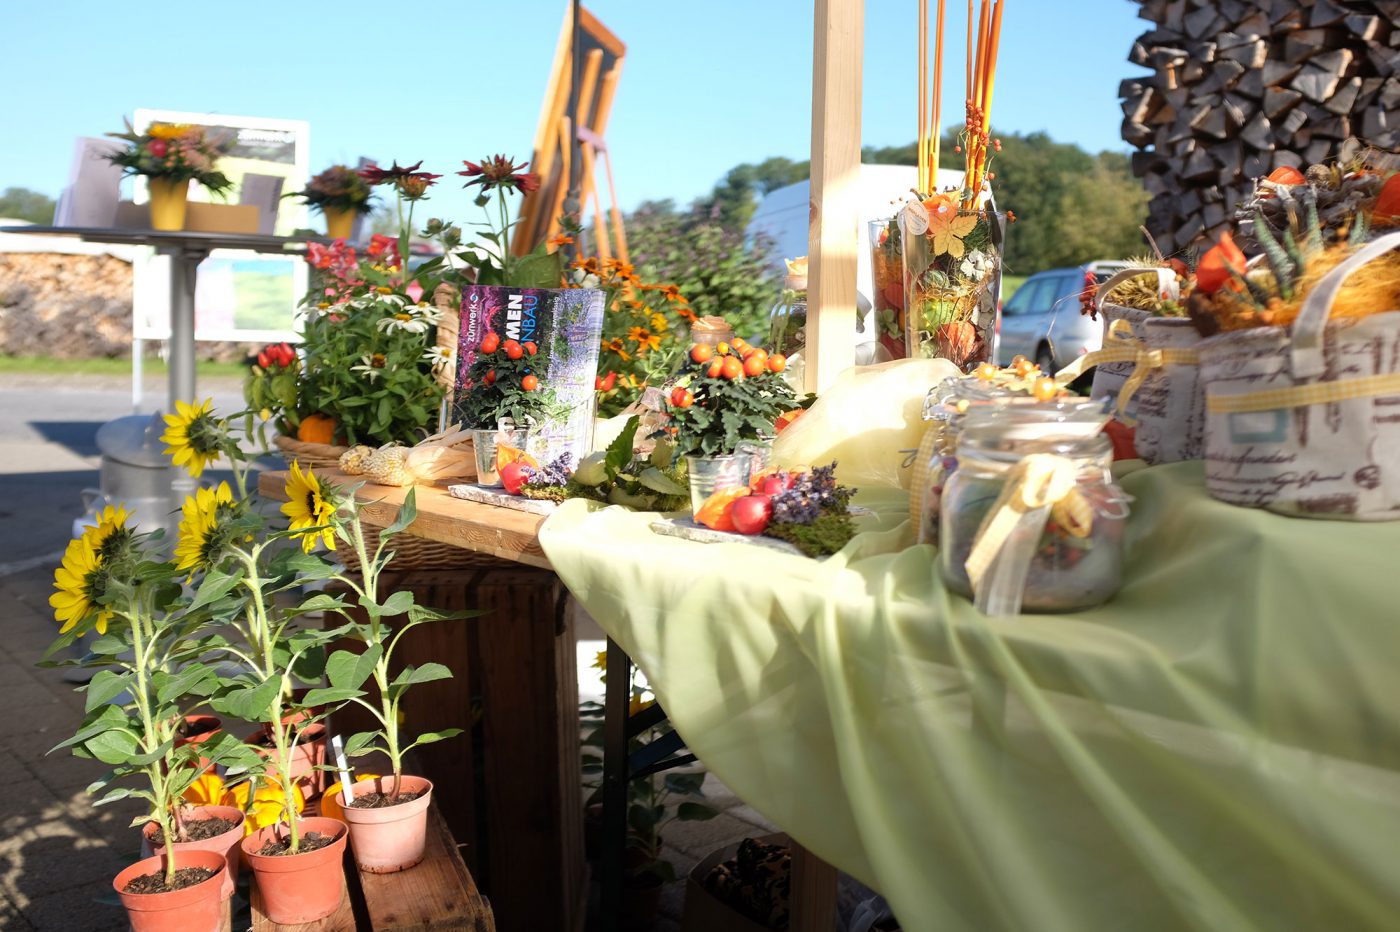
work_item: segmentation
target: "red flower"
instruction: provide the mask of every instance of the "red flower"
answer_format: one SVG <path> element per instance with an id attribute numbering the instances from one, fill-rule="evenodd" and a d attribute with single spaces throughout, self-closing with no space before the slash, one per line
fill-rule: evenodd
<path id="1" fill-rule="evenodd" d="M 1196 277 L 1196 290 L 1204 294 L 1212 294 L 1233 281 L 1236 276 L 1244 276 L 1246 269 L 1246 258 L 1242 251 L 1234 244 L 1232 236 L 1228 231 L 1221 235 L 1219 242 L 1202 256 L 1197 268 Z"/>
<path id="2" fill-rule="evenodd" d="M 607 392 L 612 390 L 616 384 L 617 374 L 615 371 L 610 371 L 606 377 L 595 376 L 595 391 Z"/>
<path id="3" fill-rule="evenodd" d="M 1384 226 L 1389 226 L 1400 222 L 1400 174 L 1393 174 L 1384 184 L 1377 198 L 1372 215 L 1373 223 Z"/>
<path id="4" fill-rule="evenodd" d="M 360 170 L 357 174 L 371 185 L 377 185 L 396 182 L 399 178 L 411 175 L 417 171 L 421 165 L 422 161 L 406 167 L 399 167 L 395 159 L 391 169 L 385 170 L 373 163 Z"/>
<path id="5" fill-rule="evenodd" d="M 541 183 L 538 174 L 524 172 L 530 162 L 515 165 L 512 158 L 501 155 L 495 155 L 479 163 L 463 160 L 467 170 L 457 172 L 458 175 L 471 178 L 463 187 L 470 187 L 480 184 L 485 192 L 497 187 L 517 189 L 523 194 L 528 194 L 538 189 Z"/>
<path id="6" fill-rule="evenodd" d="M 169 146 L 166 140 L 157 138 L 150 140 L 147 144 L 148 151 L 154 156 L 158 158 L 163 158 L 168 152 Z"/>

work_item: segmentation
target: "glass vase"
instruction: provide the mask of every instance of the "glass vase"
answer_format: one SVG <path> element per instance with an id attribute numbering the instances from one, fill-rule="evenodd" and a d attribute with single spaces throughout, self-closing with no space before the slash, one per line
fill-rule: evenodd
<path id="1" fill-rule="evenodd" d="M 870 222 L 868 227 L 871 255 L 873 320 L 878 343 L 895 359 L 906 357 L 904 281 L 900 230 L 895 218 Z"/>
<path id="2" fill-rule="evenodd" d="M 477 429 L 472 432 L 477 471 L 477 483 L 482 486 L 491 487 L 501 485 L 499 474 L 496 467 L 497 454 L 499 445 L 504 444 L 524 452 L 530 443 L 531 433 L 528 428 L 512 428 L 510 429 Z"/>
<path id="3" fill-rule="evenodd" d="M 692 514 L 697 511 L 712 494 L 718 491 L 748 485 L 755 459 L 751 453 L 719 456 L 701 456 L 689 455 L 685 457 L 688 469 Z"/>
<path id="4" fill-rule="evenodd" d="M 906 303 L 905 348 L 909 357 L 947 359 L 965 373 L 993 359 L 999 306 L 1004 215 L 985 210 L 980 211 L 948 209 L 929 212 L 929 229 L 917 234 L 903 233 L 902 240 L 904 298 Z"/>

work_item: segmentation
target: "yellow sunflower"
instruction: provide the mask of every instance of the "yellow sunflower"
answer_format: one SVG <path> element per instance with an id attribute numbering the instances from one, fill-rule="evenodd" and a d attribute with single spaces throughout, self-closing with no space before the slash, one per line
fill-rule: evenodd
<path id="1" fill-rule="evenodd" d="M 182 507 L 182 518 L 178 527 L 178 538 L 174 553 L 177 569 L 193 571 L 211 568 L 217 556 L 218 542 L 215 533 L 219 525 L 220 507 L 224 506 L 226 511 L 232 506 L 233 495 L 227 482 L 221 482 L 216 489 L 199 488 L 194 495 L 186 497 Z"/>
<path id="2" fill-rule="evenodd" d="M 84 537 L 88 540 L 97 556 L 100 564 L 105 563 L 118 553 L 130 539 L 132 531 L 125 525 L 131 516 L 124 505 L 112 506 L 108 505 L 96 518 L 96 524 L 86 525 Z"/>
<path id="3" fill-rule="evenodd" d="M 231 801 L 232 795 L 219 775 L 211 769 L 198 777 L 183 793 L 183 800 L 196 806 L 211 806 L 234 805 Z M 246 789 L 244 798 L 246 801 Z"/>
<path id="4" fill-rule="evenodd" d="M 245 812 L 245 836 L 282 821 L 287 807 L 280 783 L 268 776 L 261 780 L 249 806 L 249 796 L 250 782 L 244 781 L 227 792 L 224 804 L 236 807 Z M 300 814 L 304 808 L 304 800 L 299 786 L 293 783 L 295 813 Z"/>
<path id="5" fill-rule="evenodd" d="M 309 528 L 323 528 L 313 533 L 299 534 L 304 551 L 310 553 L 321 540 L 328 550 L 334 547 L 334 532 L 330 526 L 336 511 L 335 504 L 327 497 L 317 476 L 309 470 L 304 473 L 300 470 L 298 462 L 294 460 L 285 488 L 288 500 L 280 509 L 289 519 L 289 530 L 296 531 Z"/>
<path id="6" fill-rule="evenodd" d="M 59 633 L 66 633 L 94 612 L 98 613 L 94 627 L 101 634 L 105 634 L 108 620 L 114 615 L 111 610 L 101 608 L 96 600 L 99 574 L 101 570 L 100 559 L 87 535 L 70 541 L 60 566 L 55 572 L 54 585 L 57 591 L 50 596 L 49 604 L 55 609 L 55 619 L 62 623 Z"/>
<path id="7" fill-rule="evenodd" d="M 187 124 L 153 123 L 147 128 L 147 134 L 154 138 L 169 140 L 177 138 L 189 130 L 191 126 Z"/>
<path id="8" fill-rule="evenodd" d="M 163 452 L 171 454 L 175 465 L 185 467 L 192 477 L 199 478 L 206 467 L 217 459 L 220 453 L 218 440 L 221 429 L 212 415 L 212 399 L 207 399 L 196 407 L 181 401 L 176 401 L 177 413 L 163 416 L 168 427 L 159 439 L 168 445 Z"/>

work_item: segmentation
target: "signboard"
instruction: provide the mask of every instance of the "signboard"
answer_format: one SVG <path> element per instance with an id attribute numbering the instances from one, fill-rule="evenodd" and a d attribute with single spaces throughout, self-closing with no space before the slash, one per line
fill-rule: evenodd
<path id="1" fill-rule="evenodd" d="M 281 200 L 281 195 L 304 189 L 309 176 L 309 123 L 300 121 L 141 109 L 135 112 L 133 124 L 138 132 L 157 122 L 197 125 L 226 150 L 216 165 L 235 185 L 222 199 L 196 184 L 190 187 L 190 201 L 256 204 L 264 212 L 260 232 L 287 235 L 308 225 L 306 207 L 293 199 Z M 308 288 L 308 272 L 303 260 L 233 250 L 216 250 L 200 265 L 195 296 L 195 338 L 200 341 L 268 342 L 299 339 L 295 319 L 295 307 Z M 133 264 L 134 335 L 138 340 L 169 338 L 169 260 L 145 249 Z M 146 200 L 144 179 L 137 179 L 135 200 Z M 275 223 L 266 223 L 275 210 Z"/>

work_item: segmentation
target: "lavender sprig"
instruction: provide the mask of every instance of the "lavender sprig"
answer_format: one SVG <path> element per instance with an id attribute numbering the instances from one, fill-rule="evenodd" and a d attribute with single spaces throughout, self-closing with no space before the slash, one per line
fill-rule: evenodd
<path id="1" fill-rule="evenodd" d="M 772 521 L 779 523 L 808 525 L 824 514 L 843 514 L 847 512 L 850 500 L 856 490 L 838 485 L 835 478 L 836 462 L 827 466 L 814 468 L 797 479 L 792 488 L 774 496 L 772 500 Z"/>

